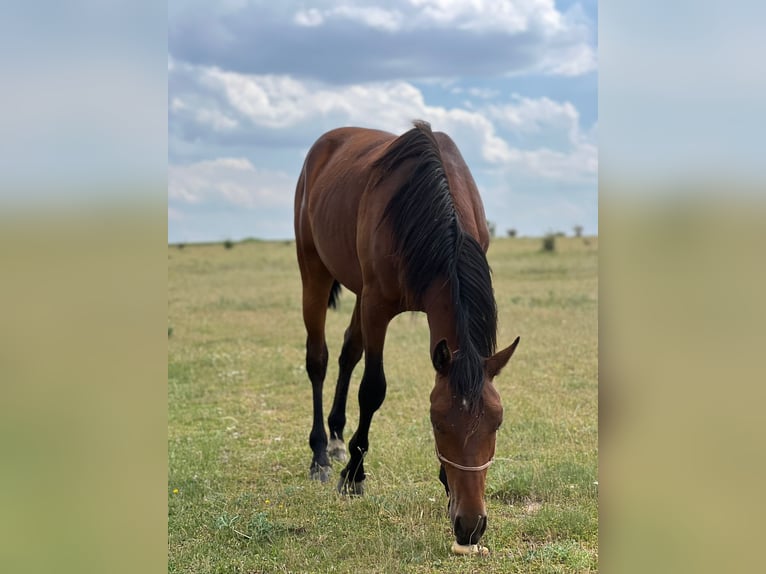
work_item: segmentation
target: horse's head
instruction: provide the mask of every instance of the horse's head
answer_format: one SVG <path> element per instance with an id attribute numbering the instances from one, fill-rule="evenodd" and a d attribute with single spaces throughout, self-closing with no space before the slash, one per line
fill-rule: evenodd
<path id="1" fill-rule="evenodd" d="M 432 360 L 436 373 L 436 381 L 431 396 L 431 418 L 435 439 L 437 456 L 441 462 L 440 479 L 446 488 L 449 498 L 449 515 L 458 544 L 477 544 L 488 525 L 484 496 L 487 470 L 491 463 L 495 452 L 496 432 L 503 420 L 503 409 L 499 395 L 492 381 L 509 360 L 519 342 L 518 336 L 510 346 L 483 361 L 483 381 L 480 399 L 470 402 L 459 394 L 450 380 L 453 357 L 444 339 L 437 344 L 433 352 Z"/>

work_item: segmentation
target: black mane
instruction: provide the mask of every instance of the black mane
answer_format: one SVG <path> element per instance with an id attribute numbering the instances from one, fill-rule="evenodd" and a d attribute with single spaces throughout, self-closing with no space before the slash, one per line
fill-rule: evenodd
<path id="1" fill-rule="evenodd" d="M 488 263 L 483 250 L 476 240 L 463 230 L 453 200 L 437 142 L 428 123 L 416 120 L 413 128 L 395 140 L 383 156 L 375 162 L 382 179 L 406 160 L 414 160 L 415 164 L 408 178 L 391 199 L 383 215 L 393 228 L 397 253 L 405 263 L 405 280 L 417 306 L 422 306 L 422 297 L 435 279 L 446 280 L 450 285 L 456 322 L 459 351 L 454 354 L 449 378 L 456 391 L 468 401 L 472 410 L 478 408 L 483 386 L 483 359 L 494 354 L 496 346 L 497 313 Z"/>

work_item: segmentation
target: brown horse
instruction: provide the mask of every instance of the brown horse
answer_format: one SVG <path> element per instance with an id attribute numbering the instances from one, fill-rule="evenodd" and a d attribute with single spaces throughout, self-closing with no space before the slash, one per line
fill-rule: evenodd
<path id="1" fill-rule="evenodd" d="M 399 137 L 386 132 L 359 128 L 339 128 L 322 135 L 308 153 L 297 186 L 295 201 L 296 246 L 303 287 L 303 315 L 307 331 L 306 368 L 313 387 L 313 424 L 309 441 L 313 454 L 309 475 L 324 482 L 329 479 L 330 459 L 347 460 L 343 438 L 347 394 L 352 371 L 364 352 L 365 366 L 358 394 L 360 422 L 349 444 L 350 457 L 339 478 L 338 489 L 343 494 L 363 494 L 364 459 L 369 447 L 368 434 L 373 414 L 385 400 L 386 384 L 383 367 L 383 349 L 387 327 L 392 318 L 404 311 L 425 311 L 429 325 L 431 358 L 436 374 L 431 397 L 431 416 L 442 481 L 449 497 L 449 514 L 458 544 L 477 544 L 486 527 L 485 485 L 487 469 L 494 456 L 496 431 L 502 422 L 503 409 L 493 379 L 510 359 L 520 339 L 496 354 L 497 311 L 485 252 L 489 244 L 488 228 L 478 189 L 456 145 L 446 134 L 431 131 L 429 124 L 417 120 L 413 128 Z M 339 375 L 329 420 L 330 444 L 323 424 L 322 391 L 328 358 L 325 336 L 326 309 L 336 304 L 341 284 L 356 294 L 356 302 L 339 359 Z"/>

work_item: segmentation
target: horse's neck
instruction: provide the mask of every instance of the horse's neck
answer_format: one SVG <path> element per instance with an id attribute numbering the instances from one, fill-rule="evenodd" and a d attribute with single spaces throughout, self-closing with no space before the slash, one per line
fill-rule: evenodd
<path id="1" fill-rule="evenodd" d="M 454 353 L 458 348 L 458 340 L 456 328 L 455 313 L 449 284 L 437 281 L 428 289 L 424 298 L 424 304 L 430 331 L 430 350 L 432 354 L 435 347 L 442 339 L 446 339 L 449 349 Z"/>

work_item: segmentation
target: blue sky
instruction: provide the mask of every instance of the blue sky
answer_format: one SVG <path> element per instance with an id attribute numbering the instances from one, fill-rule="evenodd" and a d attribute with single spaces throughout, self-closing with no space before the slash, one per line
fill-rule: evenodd
<path id="1" fill-rule="evenodd" d="M 522 235 L 540 235 L 553 229 L 570 233 L 574 225 L 583 225 L 587 233 L 597 233 L 597 2 L 462 0 L 393 0 L 386 2 L 313 2 L 233 0 L 175 2 L 169 1 L 168 42 L 168 239 L 172 242 L 214 241 L 250 237 L 273 239 L 292 238 L 292 197 L 305 152 L 324 131 L 343 125 L 357 125 L 402 133 L 416 117 L 451 135 L 463 153 L 481 191 L 488 219 L 496 224 L 499 234 L 513 227 Z"/>

